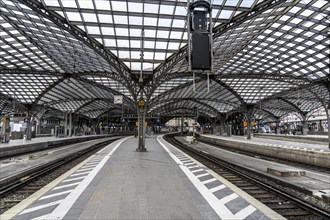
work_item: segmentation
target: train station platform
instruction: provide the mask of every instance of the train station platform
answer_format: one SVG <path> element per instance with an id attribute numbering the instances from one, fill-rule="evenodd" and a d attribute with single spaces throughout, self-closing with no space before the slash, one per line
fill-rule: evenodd
<path id="1" fill-rule="evenodd" d="M 4 213 L 0 218 L 5 219 L 126 219 L 285 219 L 206 167 L 164 141 L 161 136 L 150 136 L 146 141 L 147 152 L 136 152 L 137 138 L 129 137 L 117 141 L 109 145 L 44 188 L 31 196 L 25 201 Z"/>
<path id="2" fill-rule="evenodd" d="M 50 163 L 55 163 L 56 161 L 60 161 L 64 158 L 79 154 L 81 151 L 90 149 L 98 145 L 105 145 L 110 143 L 108 142 L 114 141 L 121 138 L 121 136 L 114 136 L 110 137 L 86 141 L 82 143 L 71 144 L 60 147 L 50 149 L 27 154 L 11 158 L 4 159 L 0 159 L 0 188 L 5 185 L 11 184 L 19 178 L 23 178 L 30 175 L 33 171 L 38 169 L 44 167 L 50 166 Z"/>
<path id="3" fill-rule="evenodd" d="M 211 145 L 202 143 L 192 144 L 188 142 L 184 137 L 179 136 L 175 138 L 184 144 L 201 151 L 205 152 L 225 161 L 230 164 L 234 164 L 254 171 L 262 174 L 262 175 L 270 177 L 300 190 L 310 195 L 322 198 L 330 198 L 330 182 L 329 171 L 325 173 L 316 170 L 312 168 L 305 167 L 303 168 L 298 166 L 283 164 L 283 163 L 251 156 L 245 155 L 238 153 L 215 147 Z"/>
<path id="4" fill-rule="evenodd" d="M 132 135 L 132 132 L 120 132 L 116 133 L 99 135 L 94 135 L 76 136 L 59 138 L 53 137 L 55 136 L 49 137 L 43 137 L 37 138 L 30 140 L 12 140 L 8 143 L 0 143 L 0 158 L 7 157 L 14 155 L 27 153 L 35 151 L 46 150 L 50 148 L 60 146 L 77 143 L 87 141 L 103 138 L 109 137 L 117 135 Z"/>
<path id="5" fill-rule="evenodd" d="M 317 151 L 326 151 L 330 152 L 330 150 L 328 147 L 328 143 L 317 143 L 319 144 L 304 143 L 298 142 L 293 139 L 289 140 L 271 139 L 267 137 L 272 136 L 279 136 L 277 135 L 273 135 L 261 136 L 251 137 L 251 140 L 248 140 L 246 136 L 236 136 L 234 135 L 230 137 L 227 137 L 215 135 L 203 135 L 201 136 L 226 140 L 230 140 L 243 143 L 254 143 L 258 145 L 260 144 L 263 145 L 267 145 L 276 147 L 277 146 L 282 147 L 280 146 L 287 147 L 291 147 L 299 149 L 307 149 Z M 284 135 L 279 135 L 282 136 L 286 136 Z M 325 139 L 327 138 L 322 138 Z"/>
<path id="6" fill-rule="evenodd" d="M 253 137 L 249 140 L 244 136 L 235 136 L 227 137 L 215 135 L 211 135 L 203 134 L 198 137 L 200 141 L 205 141 L 209 143 L 218 144 L 230 148 L 249 152 L 256 153 L 267 156 L 275 157 L 292 161 L 324 167 L 330 168 L 330 150 L 327 143 L 321 144 L 316 144 L 304 143 L 293 141 L 276 140 L 272 139 L 265 138 Z"/>
<path id="7" fill-rule="evenodd" d="M 295 135 L 277 134 L 260 133 L 256 133 L 255 132 L 254 137 L 271 139 L 289 141 L 298 142 L 316 144 L 328 144 L 329 142 L 329 137 L 326 135 Z"/>
<path id="8" fill-rule="evenodd" d="M 88 138 L 99 137 L 104 137 L 109 135 L 82 135 L 84 136 L 80 136 L 62 137 L 57 137 L 53 136 L 47 137 L 43 137 L 33 138 L 32 140 L 28 140 L 20 139 L 12 140 L 8 143 L 0 143 L 0 148 L 8 147 L 12 147 L 24 145 L 35 144 L 43 143 L 51 141 L 59 141 L 68 140 L 72 140 L 76 139 L 90 137 Z"/>

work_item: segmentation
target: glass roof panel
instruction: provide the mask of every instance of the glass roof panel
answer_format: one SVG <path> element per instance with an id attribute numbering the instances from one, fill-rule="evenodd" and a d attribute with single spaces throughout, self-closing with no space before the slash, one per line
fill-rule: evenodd
<path id="1" fill-rule="evenodd" d="M 246 103 L 256 103 L 279 92 L 293 89 L 296 85 L 323 79 L 329 75 L 329 43 L 328 34 L 330 5 L 329 1 L 317 0 L 288 1 L 268 9 L 248 19 L 244 18 L 253 14 L 262 0 L 213 0 L 213 22 L 215 30 L 226 30 L 214 38 L 214 60 L 215 78 L 230 87 L 232 91 L 226 90 L 220 97 L 228 103 L 210 100 L 218 95 L 219 84 L 213 83 L 208 94 L 198 94 L 192 93 L 191 87 L 181 88 L 183 84 L 191 82 L 191 77 L 183 77 L 176 79 L 171 76 L 187 73 L 187 64 L 185 56 L 176 56 L 180 48 L 184 47 L 187 42 L 186 15 L 186 3 L 181 1 L 171 1 L 73 0 L 38 0 L 52 16 L 54 12 L 69 24 L 65 27 L 55 23 L 53 18 L 36 13 L 28 6 L 29 2 L 0 0 L 1 13 L 0 20 L 0 69 L 28 70 L 58 73 L 74 74 L 100 84 L 95 88 L 80 82 L 65 81 L 50 91 L 40 102 L 61 100 L 64 96 L 73 102 L 53 103 L 56 108 L 73 111 L 86 103 L 86 99 L 100 98 L 111 99 L 113 94 L 104 88 L 116 90 L 130 98 L 132 97 L 127 88 L 114 80 L 121 71 L 127 71 L 121 67 L 115 69 L 112 60 L 118 60 L 128 66 L 134 75 L 141 67 L 140 59 L 141 31 L 145 32 L 144 52 L 142 68 L 155 75 L 148 78 L 157 86 L 154 94 L 149 94 L 154 98 L 164 93 L 164 99 L 188 97 L 203 100 L 198 104 L 194 102 L 176 104 L 172 102 L 169 107 L 191 107 L 204 104 L 212 107 L 220 112 L 226 112 L 238 106 L 228 100 L 241 98 Z M 23 103 L 30 103 L 52 83 L 58 79 L 58 75 L 44 86 L 37 83 L 46 80 L 45 76 L 28 78 L 23 74 L 19 74 L 13 78 L 18 81 L 15 89 L 7 87 L 3 90 L 6 96 L 14 97 Z M 234 26 L 235 16 L 243 14 L 243 18 Z M 94 104 L 102 109 L 105 101 L 101 100 Z M 202 89 L 205 83 L 199 83 L 198 87 Z M 165 93 L 178 88 L 175 93 Z M 91 113 L 95 118 L 98 113 Z M 94 111 L 90 105 L 87 109 Z"/>
<path id="2" fill-rule="evenodd" d="M 127 6 L 126 2 L 112 1 L 111 2 L 112 10 L 117 11 L 125 11 L 123 12 L 127 11 Z"/>

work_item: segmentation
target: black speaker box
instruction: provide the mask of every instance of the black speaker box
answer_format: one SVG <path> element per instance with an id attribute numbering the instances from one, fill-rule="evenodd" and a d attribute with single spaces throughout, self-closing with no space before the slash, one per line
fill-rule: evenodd
<path id="1" fill-rule="evenodd" d="M 206 14 L 205 12 L 197 11 L 195 12 L 194 13 L 192 18 L 193 22 L 192 29 L 196 31 L 197 30 L 207 30 L 207 23 Z"/>
<path id="2" fill-rule="evenodd" d="M 209 37 L 208 33 L 193 33 L 192 36 L 192 41 L 191 62 L 191 66 L 192 70 L 210 70 L 211 68 L 211 63 L 210 44 Z"/>

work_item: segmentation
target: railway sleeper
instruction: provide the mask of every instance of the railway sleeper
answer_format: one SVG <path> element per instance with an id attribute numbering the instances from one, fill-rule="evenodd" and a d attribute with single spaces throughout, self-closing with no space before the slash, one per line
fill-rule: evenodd
<path id="1" fill-rule="evenodd" d="M 272 195 L 268 192 L 262 189 L 255 189 L 257 190 L 253 189 L 254 190 L 243 190 L 249 194 L 255 195 L 258 194 L 268 194 L 272 196 L 275 196 L 273 195 Z"/>
<path id="2" fill-rule="evenodd" d="M 259 200 L 260 199 L 269 198 L 273 198 L 274 196 L 268 193 L 259 194 L 258 192 L 257 194 L 251 193 L 247 193 L 249 194 L 254 197 L 254 198 Z"/>
<path id="3" fill-rule="evenodd" d="M 280 214 L 285 217 L 298 216 L 304 216 L 311 215 L 310 213 L 302 209 L 289 209 L 287 210 L 283 210 Z"/>
<path id="4" fill-rule="evenodd" d="M 276 206 L 274 205 L 275 206 L 270 206 L 271 209 L 275 211 L 277 210 L 286 209 L 294 209 L 297 207 L 295 205 L 291 204 L 285 204 L 283 205 Z"/>
<path id="5" fill-rule="evenodd" d="M 228 180 L 233 181 L 242 181 L 242 179 L 241 178 L 236 176 L 230 175 L 226 176 L 228 175 L 221 175 Z"/>
<path id="6" fill-rule="evenodd" d="M 233 181 L 232 183 L 236 185 L 236 186 L 245 187 L 246 187 L 246 188 L 255 186 L 256 185 L 249 182 L 243 181 Z M 258 188 L 257 186 L 256 188 Z"/>
<path id="7" fill-rule="evenodd" d="M 283 202 L 283 199 L 279 198 L 260 198 L 262 199 L 258 200 L 264 204 L 268 204 L 270 205 L 275 204 L 279 204 L 286 203 L 288 202 Z"/>
<path id="8" fill-rule="evenodd" d="M 252 184 L 248 185 L 235 184 L 235 185 L 245 191 L 257 190 L 260 189 L 260 188 L 253 185 Z"/>

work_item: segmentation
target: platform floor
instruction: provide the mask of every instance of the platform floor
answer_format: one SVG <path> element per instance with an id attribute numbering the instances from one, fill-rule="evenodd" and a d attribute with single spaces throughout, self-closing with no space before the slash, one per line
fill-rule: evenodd
<path id="1" fill-rule="evenodd" d="M 298 142 L 293 141 L 293 140 L 289 141 L 285 140 L 279 140 L 264 138 L 256 137 L 252 137 L 249 141 L 246 136 L 236 136 L 226 137 L 217 135 L 207 134 L 203 134 L 203 136 L 220 139 L 227 140 L 238 141 L 236 142 L 252 143 L 271 146 L 282 147 L 288 147 L 300 149 L 306 149 L 318 151 L 330 152 L 329 146 L 328 143 L 314 144 Z"/>
<path id="2" fill-rule="evenodd" d="M 302 189 L 310 191 L 310 193 L 321 197 L 326 192 L 330 191 L 330 171 L 327 173 L 321 173 L 312 169 L 298 167 L 287 165 L 272 161 L 261 159 L 222 149 L 200 142 L 196 144 L 191 144 L 186 141 L 184 137 L 176 137 L 176 139 L 190 146 L 208 153 L 226 161 L 242 166 L 263 174 L 268 175 L 272 177 L 288 183 Z M 304 176 L 275 176 L 267 172 L 268 168 L 285 172 L 294 171 L 298 171 L 306 173 Z"/>
<path id="3" fill-rule="evenodd" d="M 99 135 L 88 135 L 86 136 L 78 136 L 64 137 L 58 138 L 54 136 L 48 137 L 42 137 L 34 138 L 31 140 L 18 139 L 16 140 L 10 140 L 10 142 L 8 143 L 0 143 L 0 148 L 5 147 L 12 147 L 16 146 L 32 144 L 48 142 L 49 141 L 54 141 L 70 139 L 74 139 L 79 138 L 86 137 L 101 136 Z"/>
<path id="4" fill-rule="evenodd" d="M 152 136 L 146 139 L 147 152 L 140 153 L 135 151 L 137 144 L 137 138 L 127 138 L 113 143 L 98 153 L 35 194 L 29 197 L 29 199 L 0 216 L 1 220 L 10 218 L 17 219 L 285 219 L 228 182 L 204 166 L 165 142 L 161 137 Z"/>
<path id="5" fill-rule="evenodd" d="M 56 160 L 61 158 L 66 155 L 71 154 L 75 154 L 81 150 L 89 148 L 94 145 L 108 140 L 119 139 L 116 137 L 109 137 L 105 138 L 87 141 L 80 143 L 72 144 L 64 146 L 26 154 L 19 156 L 11 158 L 4 159 L 0 159 L 0 183 L 6 179 L 14 175 L 19 174 L 25 173 L 29 170 Z"/>
<path id="6" fill-rule="evenodd" d="M 270 133 L 272 134 L 267 133 L 263 133 L 260 135 L 271 136 L 287 137 L 303 138 L 318 139 L 328 139 L 328 136 L 326 135 L 296 135 L 290 134 L 292 135 L 280 134 L 276 134 Z"/>

